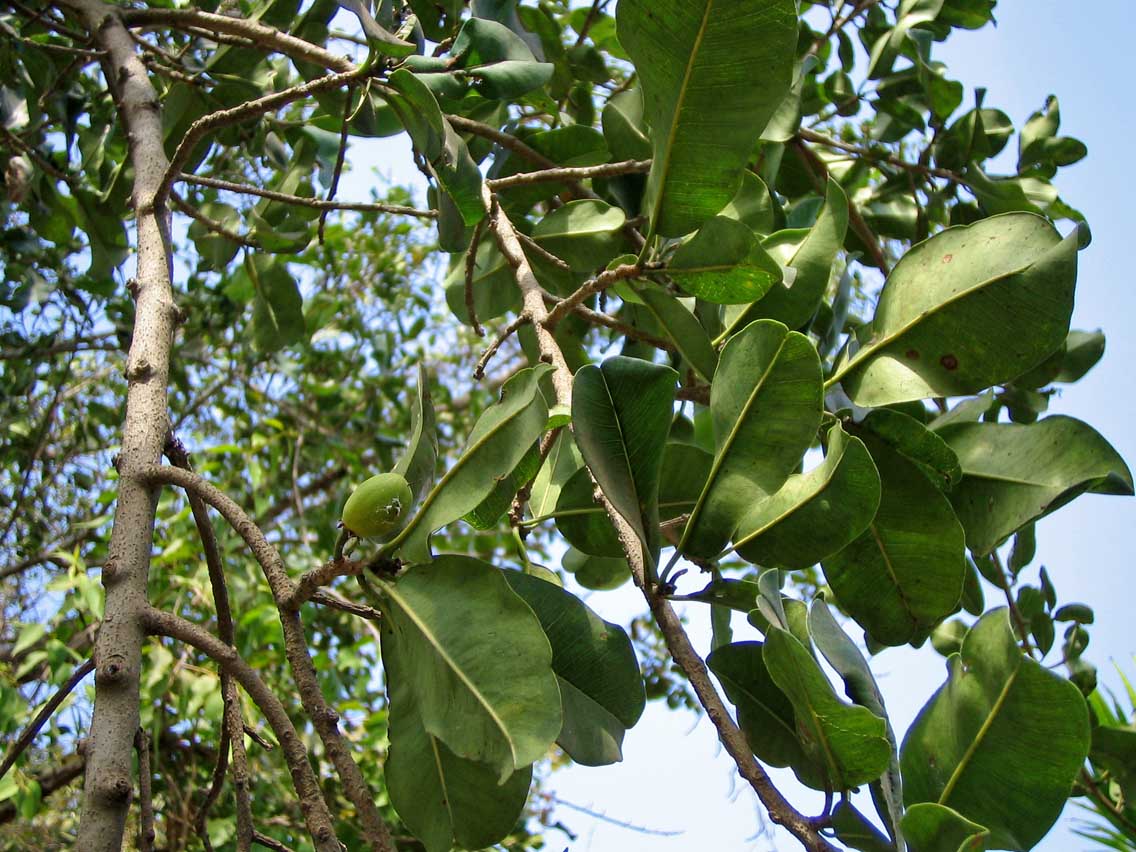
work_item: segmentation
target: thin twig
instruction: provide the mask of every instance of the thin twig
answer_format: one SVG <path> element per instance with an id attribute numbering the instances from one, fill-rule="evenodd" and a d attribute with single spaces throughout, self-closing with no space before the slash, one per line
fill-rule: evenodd
<path id="1" fill-rule="evenodd" d="M 272 838 L 258 831 L 254 831 L 252 840 L 259 846 L 278 852 L 293 852 L 295 851 L 283 843 Z"/>
<path id="2" fill-rule="evenodd" d="M 651 160 L 629 160 L 592 166 L 578 167 L 564 167 L 558 166 L 530 172 L 522 172 L 505 177 L 487 180 L 490 189 L 494 191 L 546 182 L 572 182 L 602 177 L 649 172 Z"/>
<path id="3" fill-rule="evenodd" d="M 334 559 L 304 573 L 297 584 L 292 594 L 284 604 L 290 609 L 297 609 L 314 596 L 319 589 L 338 577 L 347 576 L 357 576 L 362 570 L 363 563 L 358 561 L 346 559 Z"/>
<path id="4" fill-rule="evenodd" d="M 203 214 L 198 208 L 182 199 L 175 191 L 171 190 L 170 195 L 171 203 L 176 209 L 203 225 L 206 229 L 223 237 L 241 246 L 255 250 L 262 248 L 259 243 L 253 239 L 226 228 L 223 224 Z"/>
<path id="5" fill-rule="evenodd" d="M 332 179 L 326 200 L 330 203 L 334 200 L 338 187 L 343 169 L 348 142 L 351 112 L 351 108 L 354 98 L 354 87 L 349 86 L 346 93 L 336 160 L 334 167 Z M 320 214 L 318 226 L 318 242 L 322 247 L 324 243 L 325 225 L 330 210 L 326 207 Z"/>
<path id="6" fill-rule="evenodd" d="M 1016 628 L 1020 636 L 1021 646 L 1024 652 L 1029 656 L 1033 656 L 1034 649 L 1029 638 L 1030 634 L 1028 628 L 1013 596 L 1011 584 L 1006 570 L 998 552 L 994 550 L 990 555 L 998 575 L 1000 588 L 1003 590 L 1008 607 Z"/>
<path id="7" fill-rule="evenodd" d="M 259 187 L 203 176 L 181 173 L 178 178 L 181 182 L 264 198 L 282 203 L 324 210 L 338 210 L 356 212 L 377 212 L 433 219 L 438 217 L 438 212 L 434 210 L 424 210 L 406 206 L 372 202 L 357 202 L 335 201 L 295 195 L 268 190 Z"/>
<path id="8" fill-rule="evenodd" d="M 57 690 L 36 715 L 25 729 L 16 739 L 0 763 L 0 777 L 4 776 L 20 755 L 33 741 L 40 730 L 59 706 L 84 678 L 94 670 L 95 665 L 93 659 L 88 659 L 81 664 L 67 681 Z"/>
<path id="9" fill-rule="evenodd" d="M 119 13 L 127 26 L 138 27 L 156 25 L 184 29 L 195 28 L 245 38 L 261 47 L 338 72 L 352 71 L 355 67 L 349 60 L 314 44 L 254 21 L 190 9 L 139 8 L 135 9 L 122 9 Z"/>
<path id="10" fill-rule="evenodd" d="M 176 148 L 156 196 L 156 202 L 161 202 L 168 194 L 173 183 L 180 174 L 198 143 L 209 133 L 219 128 L 260 116 L 313 94 L 351 84 L 371 71 L 353 68 L 349 71 L 323 76 L 299 85 L 252 100 L 231 108 L 219 110 L 202 117 L 193 122 Z"/>
<path id="11" fill-rule="evenodd" d="M 376 609 L 370 606 L 356 603 L 348 600 L 328 589 L 320 589 L 313 593 L 310 599 L 311 602 L 347 613 L 371 621 L 381 621 L 381 613 Z"/>
<path id="12" fill-rule="evenodd" d="M 610 329 L 631 339 L 638 340 L 665 351 L 677 351 L 672 341 L 645 332 L 610 315 L 593 310 L 583 305 L 578 305 L 573 308 L 573 314 L 592 324 Z M 557 298 L 548 294 L 545 299 L 553 304 L 559 304 Z"/>
<path id="13" fill-rule="evenodd" d="M 548 327 L 553 328 L 568 314 L 590 297 L 623 280 L 639 277 L 648 270 L 660 268 L 661 264 L 624 264 L 604 271 L 595 277 L 587 281 L 574 292 L 557 303 L 548 316 L 546 323 Z"/>
<path id="14" fill-rule="evenodd" d="M 143 624 L 151 633 L 172 638 L 192 646 L 225 668 L 241 685 L 263 714 L 280 744 L 291 775 L 308 828 L 319 852 L 340 852 L 341 848 L 328 807 L 323 798 L 305 746 L 282 703 L 276 695 L 238 654 L 236 650 L 196 625 L 172 614 L 149 607 L 143 613 Z"/>
<path id="15" fill-rule="evenodd" d="M 466 252 L 465 261 L 464 296 L 468 319 L 478 337 L 484 337 L 485 333 L 477 318 L 474 294 L 474 279 L 476 268 L 476 259 L 478 248 L 483 232 L 486 220 L 482 218 L 475 226 Z"/>
<path id="16" fill-rule="evenodd" d="M 526 251 L 530 251 L 551 265 L 561 270 L 570 272 L 572 268 L 568 263 L 543 247 L 532 238 L 518 231 L 517 235 L 522 245 Z"/>
<path id="17" fill-rule="evenodd" d="M 969 185 L 964 177 L 953 171 L 910 162 L 889 153 L 849 143 L 803 128 L 796 134 L 802 140 L 856 155 L 864 160 L 884 162 L 913 173 L 928 177 L 935 177 L 965 186 Z"/>
<path id="18" fill-rule="evenodd" d="M 516 318 L 508 323 L 494 339 L 486 349 L 478 361 L 473 374 L 474 379 L 479 381 L 484 377 L 485 369 L 492 358 L 508 338 L 525 325 L 531 323 L 531 318 L 527 312 L 522 311 Z"/>

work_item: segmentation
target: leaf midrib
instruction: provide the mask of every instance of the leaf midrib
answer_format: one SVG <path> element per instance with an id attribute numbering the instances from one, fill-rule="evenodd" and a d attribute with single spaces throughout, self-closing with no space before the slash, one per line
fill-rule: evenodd
<path id="1" fill-rule="evenodd" d="M 854 369 L 876 355 L 922 323 L 927 317 L 940 313 L 950 306 L 974 294 L 985 290 L 1014 276 L 1023 274 L 1037 264 L 1040 258 L 1036 258 L 1028 264 L 994 277 L 984 279 L 973 286 L 963 289 L 949 298 L 922 312 L 892 333 L 861 349 L 824 384 L 826 388 L 836 383 Z"/>
<path id="2" fill-rule="evenodd" d="M 436 635 L 414 612 L 408 601 L 398 593 L 395 584 L 383 581 L 378 581 L 388 598 L 399 606 L 401 611 L 419 631 L 426 640 L 428 645 L 467 688 L 477 701 L 484 709 L 501 733 L 510 750 L 514 766 L 516 766 L 516 752 L 507 727 L 488 700 L 457 664 L 444 648 Z M 434 736 L 427 729 L 427 735 Z"/>
<path id="3" fill-rule="evenodd" d="M 786 332 L 766 368 L 755 384 L 731 430 L 721 451 L 715 458 L 705 484 L 685 526 L 683 535 L 677 548 L 677 552 L 682 552 L 701 514 L 709 493 L 713 486 L 726 457 L 732 448 L 742 423 L 752 408 L 757 395 L 765 385 L 789 339 L 791 332 Z"/>
<path id="4" fill-rule="evenodd" d="M 690 82 L 714 4 L 714 0 L 707 0 L 698 32 L 692 46 L 668 130 L 665 148 L 661 157 L 656 154 L 656 159 L 661 161 L 659 190 L 656 195 L 650 217 L 651 236 L 656 229 L 669 175 L 669 167 L 682 111 L 689 88 Z"/>
<path id="5" fill-rule="evenodd" d="M 946 806 L 949 799 L 967 767 L 985 738 L 1006 701 L 1019 673 L 1025 664 L 1023 660 L 1007 680 L 989 713 L 947 782 L 938 800 L 938 804 Z"/>

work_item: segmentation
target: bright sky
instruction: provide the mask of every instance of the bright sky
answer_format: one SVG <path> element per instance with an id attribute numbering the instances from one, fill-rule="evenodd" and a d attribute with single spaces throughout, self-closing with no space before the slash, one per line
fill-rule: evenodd
<path id="1" fill-rule="evenodd" d="M 1081 256 L 1074 328 L 1103 329 L 1108 337 L 1107 355 L 1088 377 L 1053 401 L 1051 411 L 1080 417 L 1102 433 L 1131 464 L 1136 464 L 1134 373 L 1136 338 L 1128 327 L 1136 316 L 1129 250 L 1136 220 L 1131 211 L 1131 140 L 1135 131 L 1128 68 L 1131 0 L 1099 0 L 1083 10 L 1065 0 L 1000 0 L 997 28 L 957 33 L 934 53 L 968 89 L 967 106 L 979 84 L 988 90 L 986 105 L 1006 110 L 1018 129 L 1051 93 L 1061 98 L 1062 131 L 1087 143 L 1089 158 L 1059 175 L 1061 197 L 1087 214 L 1095 241 Z M 575 844 L 555 831 L 548 833 L 548 848 L 616 852 L 677 852 L 681 850 L 790 850 L 800 848 L 785 832 L 765 833 L 753 794 L 737 778 L 732 763 L 720 750 L 709 723 L 652 702 L 640 724 L 626 736 L 623 763 L 603 768 L 575 767 L 555 774 L 546 786 L 562 800 L 600 810 L 615 819 L 658 830 L 684 832 L 674 837 L 632 832 L 560 806 L 555 816 L 580 834 Z M 1089 495 L 1080 498 L 1038 525 L 1039 558 L 1024 577 L 1036 583 L 1038 564 L 1046 565 L 1062 602 L 1085 601 L 1097 611 L 1088 658 L 1099 666 L 1102 683 L 1116 690 L 1120 686 L 1111 661 L 1136 676 L 1131 586 L 1125 582 L 1136 501 Z M 899 737 L 945 676 L 943 659 L 929 649 L 890 649 L 872 660 Z M 352 160 L 360 178 L 374 165 L 396 182 L 423 186 L 410 162 L 408 142 L 403 137 L 378 143 Z M 609 620 L 625 623 L 644 608 L 636 592 L 628 589 L 590 595 L 588 603 Z M 1037 849 L 1048 852 L 1089 849 L 1067 826 L 1078 809 L 1068 807 L 1062 821 Z M 791 800 L 808 813 L 820 810 L 820 796 L 800 788 L 787 770 L 772 774 Z M 691 638 L 707 652 L 710 632 L 704 611 L 689 605 Z M 741 618 L 734 619 L 735 639 L 760 638 Z M 365 189 L 366 180 L 348 180 L 344 186 Z M 996 601 L 987 587 L 987 603 Z"/>

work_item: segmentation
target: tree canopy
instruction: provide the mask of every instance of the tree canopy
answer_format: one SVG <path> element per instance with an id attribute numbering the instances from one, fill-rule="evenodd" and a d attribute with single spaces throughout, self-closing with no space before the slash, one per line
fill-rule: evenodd
<path id="1" fill-rule="evenodd" d="M 1086 218 L 1058 193 L 1060 170 L 1087 156 L 1083 143 L 1062 133 L 1059 101 L 1051 95 L 1023 125 L 952 78 L 935 49 L 958 32 L 992 25 L 997 0 L 443 0 L 222 0 L 203 4 L 9 1 L 0 15 L 0 159 L 6 196 L 0 244 L 0 847 L 168 849 L 538 849 L 571 830 L 540 803 L 561 765 L 611 765 L 649 700 L 702 711 L 770 818 L 808 850 L 1031 850 L 1074 797 L 1085 797 L 1110 825 L 1112 843 L 1136 843 L 1136 737 L 1123 706 L 1100 692 L 1086 651 L 1094 613 L 1036 563 L 1036 523 L 1084 493 L 1132 495 L 1127 463 L 1091 424 L 1046 410 L 1061 386 L 1077 382 L 1104 356 L 1104 334 L 1071 328 L 1079 252 L 1092 240 Z M 948 660 L 945 679 L 907 730 L 895 730 L 872 665 L 889 647 L 930 645 Z M 375 139 L 402 134 L 430 188 L 427 198 L 375 181 L 365 202 L 341 200 L 345 183 L 371 179 L 350 164 Z M 627 625 L 608 622 L 588 604 L 629 583 L 641 592 L 641 614 Z M 769 777 L 776 766 L 826 797 L 822 814 L 809 814 Z M 700 656 L 681 615 L 695 607 L 710 612 L 712 653 Z"/>

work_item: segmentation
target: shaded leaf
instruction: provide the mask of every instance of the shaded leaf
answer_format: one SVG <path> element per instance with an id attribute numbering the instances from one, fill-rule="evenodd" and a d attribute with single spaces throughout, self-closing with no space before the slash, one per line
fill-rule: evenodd
<path id="1" fill-rule="evenodd" d="M 563 724 L 557 742 L 575 762 L 590 766 L 606 765 L 622 759 L 621 745 L 625 731 L 639 720 L 646 702 L 643 681 L 631 642 L 622 628 L 602 619 L 573 595 L 546 581 L 513 570 L 503 573 L 511 587 L 533 609 L 552 647 L 552 667 L 559 681 L 563 714 Z"/>
<path id="2" fill-rule="evenodd" d="M 1025 524 L 1051 513 L 1084 492 L 1130 495 L 1134 492 L 1131 474 L 1126 464 L 1110 444 L 1086 423 L 1064 416 L 1053 416 L 1031 424 L 963 423 L 943 427 L 939 432 L 958 455 L 964 475 L 961 483 L 951 495 L 951 501 L 966 531 L 967 545 L 977 554 L 986 554 Z"/>
<path id="3" fill-rule="evenodd" d="M 677 299 L 664 291 L 648 287 L 638 291 L 647 308 L 674 343 L 680 353 L 697 373 L 708 382 L 712 381 L 719 357 L 705 330 L 694 314 Z"/>
<path id="4" fill-rule="evenodd" d="M 837 697 L 830 682 L 805 646 L 787 631 L 771 626 L 763 650 L 763 658 L 774 682 L 786 695 L 794 708 L 797 731 L 807 753 L 824 766 L 834 789 L 842 791 L 876 779 L 887 770 L 891 748 L 885 734 L 885 721 L 864 707 L 846 704 Z"/>
<path id="5" fill-rule="evenodd" d="M 539 390 L 539 379 L 552 369 L 549 365 L 542 364 L 519 372 L 502 386 L 500 400 L 481 414 L 475 424 L 462 453 L 425 498 L 420 508 L 398 537 L 387 545 L 392 554 L 397 549 L 403 559 L 411 563 L 430 561 L 429 534 L 475 509 L 492 492 L 500 479 L 509 476 L 543 431 L 547 420 L 547 406 Z"/>
<path id="6" fill-rule="evenodd" d="M 748 561 L 760 565 L 806 568 L 837 552 L 857 538 L 874 518 L 880 499 L 880 480 L 871 457 L 861 441 L 847 435 L 838 424 L 829 429 L 825 461 L 807 473 L 791 475 L 777 492 L 760 502 L 743 518 L 733 539 L 735 550 Z"/>
<path id="7" fill-rule="evenodd" d="M 425 731 L 447 745 L 459 757 L 487 764 L 503 785 L 514 772 L 543 757 L 559 733 L 562 721 L 559 690 L 551 665 L 553 651 L 533 611 L 512 590 L 500 571 L 478 560 L 459 556 L 442 556 L 429 566 L 410 571 L 397 580 L 376 578 L 386 630 L 384 653 L 394 652 L 416 701 Z"/>
<path id="8" fill-rule="evenodd" d="M 419 364 L 416 389 L 411 405 L 410 434 L 406 449 L 392 470 L 406 479 L 417 502 L 421 502 L 434 484 L 438 450 L 438 445 L 434 409 L 428 385 L 428 375 L 424 364 Z"/>
<path id="9" fill-rule="evenodd" d="M 780 266 L 763 248 L 755 233 L 744 223 L 722 216 L 717 216 L 708 220 L 689 241 L 680 246 L 667 265 L 666 274 L 686 293 L 716 304 L 738 304 L 749 303 L 761 298 L 773 285 L 781 281 L 783 274 Z"/>
<path id="10" fill-rule="evenodd" d="M 965 818 L 955 810 L 936 803 L 918 803 L 909 808 L 904 817 L 902 830 L 912 852 L 981 852 L 989 847 L 990 833 L 986 828 Z"/>
<path id="11" fill-rule="evenodd" d="M 866 432 L 862 437 L 875 462 L 883 486 L 877 515 L 864 533 L 848 547 L 822 561 L 825 575 L 842 607 L 877 641 L 886 645 L 921 644 L 938 622 L 955 610 L 961 597 L 965 571 L 963 531 L 946 497 L 912 462 Z"/>
<path id="12" fill-rule="evenodd" d="M 760 319 L 730 338 L 723 350 L 710 395 L 716 448 L 713 467 L 684 530 L 679 550 L 697 556 L 714 556 L 727 541 L 755 502 L 778 491 L 813 440 L 821 418 L 822 396 L 819 358 L 808 338 L 774 321 Z"/>

